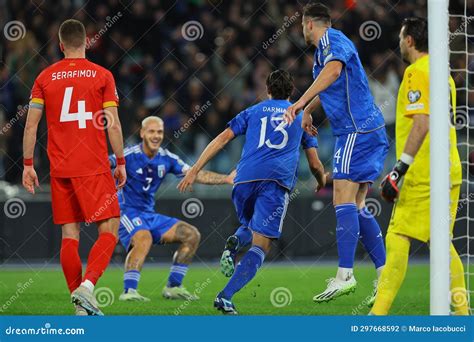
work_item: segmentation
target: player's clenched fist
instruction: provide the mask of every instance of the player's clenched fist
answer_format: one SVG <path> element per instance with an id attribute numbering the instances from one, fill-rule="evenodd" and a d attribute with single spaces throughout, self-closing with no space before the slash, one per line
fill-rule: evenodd
<path id="1" fill-rule="evenodd" d="M 125 185 L 127 178 L 125 165 L 117 165 L 114 172 L 114 177 L 117 181 L 117 189 L 121 189 Z"/>
<path id="2" fill-rule="evenodd" d="M 36 172 L 33 167 L 34 166 L 24 166 L 24 168 L 22 178 L 22 183 L 24 187 L 29 193 L 34 194 L 35 194 L 35 186 L 38 187 L 39 183 L 38 178 Z"/>
<path id="3" fill-rule="evenodd" d="M 317 178 L 317 183 L 318 183 L 315 191 L 316 193 L 320 191 L 321 189 L 325 187 L 330 175 L 329 176 L 329 172 L 324 172 L 324 169 L 323 171 Z"/>
<path id="4" fill-rule="evenodd" d="M 400 190 L 399 189 L 403 177 L 406 173 L 410 165 L 400 160 L 398 160 L 391 172 L 387 175 L 381 183 L 380 188 L 381 186 L 381 195 L 387 202 L 393 203 L 397 198 Z"/>

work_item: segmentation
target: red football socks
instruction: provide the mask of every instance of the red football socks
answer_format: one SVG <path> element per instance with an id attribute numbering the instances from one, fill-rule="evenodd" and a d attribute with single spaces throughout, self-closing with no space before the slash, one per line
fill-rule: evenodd
<path id="1" fill-rule="evenodd" d="M 81 284 L 82 274 L 82 265 L 78 249 L 79 245 L 79 241 L 74 239 L 68 238 L 63 238 L 62 240 L 60 254 L 60 261 L 66 280 L 69 289 L 71 293 Z"/>
<path id="2" fill-rule="evenodd" d="M 99 235 L 97 240 L 93 246 L 89 254 L 86 272 L 84 276 L 84 280 L 89 280 L 95 285 L 107 267 L 109 263 L 111 258 L 117 242 L 117 238 L 111 233 L 103 233 Z"/>

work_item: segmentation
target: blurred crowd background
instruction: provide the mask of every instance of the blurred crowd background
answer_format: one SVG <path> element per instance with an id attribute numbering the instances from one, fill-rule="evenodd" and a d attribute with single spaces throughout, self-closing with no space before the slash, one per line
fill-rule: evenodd
<path id="1" fill-rule="evenodd" d="M 207 143 L 221 131 L 229 120 L 244 108 L 266 97 L 265 78 L 273 69 L 285 68 L 295 76 L 294 100 L 310 85 L 314 50 L 305 46 L 301 26 L 302 7 L 307 1 L 270 0 L 266 1 L 137 0 L 71 1 L 0 0 L 0 28 L 13 20 L 19 20 L 27 30 L 23 38 L 11 42 L 1 34 L 0 91 L 0 127 L 7 128 L 0 132 L 0 180 L 16 183 L 21 181 L 22 161 L 22 133 L 31 87 L 35 78 L 42 69 L 62 58 L 58 45 L 57 31 L 61 22 L 72 16 L 85 24 L 90 41 L 87 58 L 112 70 L 121 100 L 119 109 L 127 145 L 138 143 L 141 119 L 149 115 L 158 115 L 164 119 L 166 132 L 166 147 L 191 164 Z M 370 1 L 334 0 L 324 2 L 331 8 L 334 27 L 343 31 L 355 44 L 367 73 L 373 94 L 385 117 L 388 133 L 393 140 L 397 91 L 405 66 L 399 57 L 398 36 L 403 17 L 427 15 L 426 0 L 395 1 L 375 0 Z M 451 19 L 451 31 L 462 33 L 451 38 L 451 48 L 462 53 L 452 55 L 453 76 L 458 87 L 458 113 L 466 120 L 474 115 L 474 96 L 472 79 L 467 81 L 467 71 L 474 72 L 474 56 L 461 52 L 468 48 L 474 54 L 473 40 L 461 34 L 466 30 L 460 17 Z M 334 138 L 322 111 L 315 115 L 319 129 L 320 155 L 327 168 L 331 169 Z M 233 168 L 240 155 L 241 141 L 233 144 L 210 165 L 210 169 L 226 173 Z M 35 163 L 42 180 L 47 179 L 48 167 L 46 152 L 46 127 L 43 119 L 40 131 Z M 451 0 L 450 13 L 464 14 L 464 0 Z M 361 34 L 361 24 L 374 21 L 375 33 Z M 466 142 L 467 125 L 459 124 L 459 140 Z M 310 176 L 303 162 L 299 175 L 304 179 Z M 392 166 L 395 158 L 393 147 L 385 165 Z M 467 21 L 468 30 L 474 31 L 474 22 Z M 473 0 L 466 0 L 472 16 Z M 467 154 L 461 151 L 463 160 Z"/>

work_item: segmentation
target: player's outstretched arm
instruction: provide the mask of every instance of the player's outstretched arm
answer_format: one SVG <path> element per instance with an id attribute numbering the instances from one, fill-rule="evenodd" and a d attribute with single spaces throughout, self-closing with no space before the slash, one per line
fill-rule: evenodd
<path id="1" fill-rule="evenodd" d="M 230 141 L 235 137 L 234 132 L 229 128 L 227 128 L 214 139 L 209 143 L 200 156 L 197 161 L 187 172 L 184 178 L 180 182 L 177 187 L 180 192 L 184 192 L 191 187 L 194 182 L 196 182 L 198 174 L 211 159 Z"/>
<path id="2" fill-rule="evenodd" d="M 413 126 L 406 141 L 403 153 L 398 161 L 397 161 L 392 170 L 384 179 L 381 183 L 381 194 L 384 199 L 389 202 L 394 202 L 398 196 L 401 180 L 408 170 L 409 166 L 413 163 L 414 159 L 422 144 L 429 130 L 429 115 L 423 114 L 417 114 L 412 116 L 413 122 Z"/>
<path id="3" fill-rule="evenodd" d="M 293 121 L 297 114 L 301 110 L 309 103 L 320 93 L 326 89 L 339 78 L 343 67 L 343 63 L 339 61 L 335 60 L 327 63 L 324 67 L 321 72 L 312 84 L 300 98 L 300 99 L 288 108 L 284 116 L 286 121 L 289 123 L 293 122 Z"/>
<path id="4" fill-rule="evenodd" d="M 304 150 L 308 163 L 308 165 L 313 175 L 316 179 L 318 184 L 316 189 L 316 193 L 325 186 L 326 182 L 326 178 L 328 177 L 329 173 L 325 173 L 323 165 L 319 158 L 316 147 L 312 147 Z"/>
<path id="5" fill-rule="evenodd" d="M 117 107 L 108 107 L 104 109 L 104 113 L 108 121 L 108 126 L 107 131 L 110 143 L 113 151 L 116 157 L 117 165 L 114 172 L 114 176 L 118 182 L 117 187 L 118 189 L 122 188 L 125 184 L 126 180 L 126 175 L 124 154 L 123 149 L 123 139 L 121 125 L 119 118 L 118 113 Z"/>
<path id="6" fill-rule="evenodd" d="M 233 184 L 233 180 L 235 177 L 236 173 L 234 169 L 230 174 L 226 175 L 227 174 L 220 174 L 215 172 L 204 170 L 200 170 L 196 177 L 196 183 L 211 185 Z"/>
<path id="7" fill-rule="evenodd" d="M 35 187 L 39 186 L 39 181 L 33 164 L 34 152 L 36 142 L 38 125 L 41 119 L 43 113 L 43 109 L 41 108 L 30 107 L 28 111 L 23 140 L 23 147 L 24 169 L 22 177 L 22 183 L 26 190 L 32 194 L 36 193 L 35 192 Z"/>

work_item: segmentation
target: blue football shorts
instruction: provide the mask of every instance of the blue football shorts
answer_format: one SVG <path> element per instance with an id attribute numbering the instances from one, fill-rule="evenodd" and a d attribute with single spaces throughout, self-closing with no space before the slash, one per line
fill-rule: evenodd
<path id="1" fill-rule="evenodd" d="M 380 175 L 383 170 L 385 160 L 389 147 L 388 141 L 384 127 L 375 131 L 367 133 L 354 133 L 337 136 L 335 145 L 333 161 L 333 179 L 344 179 L 359 183 L 373 183 Z"/>
<path id="2" fill-rule="evenodd" d="M 282 232 L 284 218 L 286 214 L 289 201 L 289 191 L 280 185 L 275 181 L 255 181 L 253 182 L 239 183 L 234 186 L 232 194 L 233 202 L 241 225 L 247 227 L 254 232 L 269 238 L 279 238 Z"/>
<path id="3" fill-rule="evenodd" d="M 178 219 L 153 212 L 144 212 L 131 208 L 125 208 L 121 207 L 121 213 L 119 231 L 119 238 L 122 244 L 126 248 L 127 252 L 130 248 L 131 240 L 135 233 L 140 230 L 149 230 L 152 236 L 154 244 L 160 244 L 162 235 L 166 233 L 169 229 L 179 221 Z"/>

